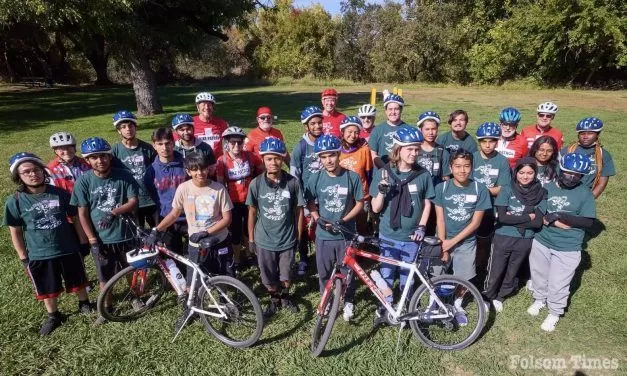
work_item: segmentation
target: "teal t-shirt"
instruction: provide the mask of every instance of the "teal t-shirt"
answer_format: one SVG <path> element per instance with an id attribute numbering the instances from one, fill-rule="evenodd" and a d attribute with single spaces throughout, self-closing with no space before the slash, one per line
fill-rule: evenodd
<path id="1" fill-rule="evenodd" d="M 431 174 L 434 186 L 443 181 L 442 177 L 450 175 L 449 154 L 447 150 L 438 144 L 437 143 L 433 150 L 428 152 L 422 149 L 417 156 L 416 162 Z"/>
<path id="2" fill-rule="evenodd" d="M 392 229 L 390 225 L 391 207 L 391 202 L 394 197 L 401 193 L 396 189 L 391 190 L 385 197 L 382 210 L 380 214 L 379 229 L 381 235 L 399 241 L 407 242 L 411 241 L 409 237 L 415 230 L 422 215 L 423 209 L 423 204 L 425 199 L 432 199 L 434 196 L 434 189 L 431 176 L 425 171 L 414 178 L 407 186 L 411 196 L 412 205 L 411 216 L 407 217 L 401 215 L 400 228 L 396 229 Z M 378 185 L 381 180 L 382 169 L 378 169 L 370 186 L 370 195 L 375 198 L 378 193 Z M 411 172 L 400 172 L 394 168 L 391 170 L 403 181 L 408 178 Z M 389 178 L 390 183 L 392 178 Z"/>
<path id="3" fill-rule="evenodd" d="M 463 138 L 459 140 L 454 138 L 451 131 L 449 131 L 437 137 L 436 142 L 444 147 L 450 153 L 457 151 L 460 147 L 472 153 L 473 153 L 479 150 L 476 140 L 467 132 Z"/>
<path id="4" fill-rule="evenodd" d="M 319 159 L 314 152 L 314 143 L 305 135 L 296 145 L 291 155 L 290 164 L 290 173 L 298 178 L 302 187 L 306 187 L 311 176 L 319 173 L 323 167 Z"/>
<path id="5" fill-rule="evenodd" d="M 406 125 L 406 126 L 410 126 L 401 120 L 401 123 L 395 126 L 393 126 L 385 122 L 378 125 L 373 129 L 368 142 L 371 150 L 377 153 L 384 163 L 388 163 L 388 154 L 392 151 L 393 142 L 392 138 L 398 127 Z"/>
<path id="6" fill-rule="evenodd" d="M 489 210 L 492 208 L 489 191 L 483 184 L 470 180 L 468 185 L 464 187 L 459 187 L 451 180 L 438 184 L 435 190 L 435 198 L 434 203 L 438 206 L 443 208 L 446 232 L 446 238 L 451 239 L 469 225 L 475 212 Z M 473 233 L 462 241 L 462 243 L 470 242 L 476 235 Z"/>
<path id="7" fill-rule="evenodd" d="M 278 184 L 268 183 L 265 173 L 258 176 L 251 181 L 246 201 L 247 205 L 257 208 L 257 218 L 254 230 L 254 239 L 257 246 L 266 250 L 275 251 L 281 251 L 295 248 L 297 244 L 297 207 L 305 206 L 304 200 L 298 180 L 293 176 L 283 172 L 281 180 Z"/>
<path id="8" fill-rule="evenodd" d="M 491 188 L 499 186 L 502 187 L 511 183 L 511 176 L 509 163 L 506 157 L 495 151 L 492 157 L 487 158 L 483 158 L 482 153 L 479 151 L 473 153 L 473 170 L 471 178 L 478 183 L 485 185 L 487 188 Z"/>
<path id="9" fill-rule="evenodd" d="M 525 207 L 514 194 L 510 185 L 502 186 L 502 187 L 498 195 L 494 201 L 494 206 L 502 206 L 506 207 L 506 211 L 512 215 L 520 216 L 524 215 L 529 218 L 528 214 L 523 214 Z M 533 238 L 535 234 L 540 229 L 525 229 L 523 236 L 521 234 L 517 227 L 510 225 L 504 225 L 497 221 L 495 232 L 498 234 L 518 238 Z M 547 200 L 542 200 L 535 208 L 539 208 L 542 213 L 546 213 L 547 204 Z"/>
<path id="10" fill-rule="evenodd" d="M 364 200 L 363 189 L 360 177 L 356 173 L 342 168 L 340 173 L 336 176 L 332 176 L 325 170 L 321 171 L 316 177 L 309 180 L 308 185 L 305 190 L 305 197 L 306 201 L 310 201 L 317 200 L 320 216 L 333 222 L 337 221 L 346 215 L 354 207 L 355 201 Z M 319 223 L 316 232 L 316 236 L 321 239 L 328 240 L 343 240 L 344 237 L 342 233 L 335 234 L 328 231 Z M 355 232 L 355 221 L 353 220 L 344 224 Z"/>
<path id="11" fill-rule="evenodd" d="M 109 228 L 103 229 L 98 229 L 98 222 L 108 213 L 116 207 L 124 204 L 131 198 L 138 197 L 138 185 L 128 170 L 112 168 L 108 177 L 104 178 L 97 177 L 92 170 L 86 172 L 77 179 L 73 191 L 70 203 L 75 206 L 89 208 L 90 215 L 95 231 L 103 244 L 111 244 L 133 239 L 133 233 L 126 223 L 116 216 L 113 223 Z"/>
<path id="12" fill-rule="evenodd" d="M 538 165 L 537 172 L 537 178 L 543 186 L 544 186 L 555 179 L 559 170 L 559 165 L 554 161 L 546 165 Z M 549 178 L 549 174 L 548 170 L 551 166 L 553 173 L 553 178 Z"/>
<path id="13" fill-rule="evenodd" d="M 147 168 L 151 165 L 157 155 L 153 147 L 149 144 L 141 140 L 138 140 L 138 146 L 132 150 L 117 142 L 112 148 L 112 152 L 114 157 L 114 162 L 113 166 L 117 168 L 125 168 L 129 170 L 137 183 L 139 188 L 139 207 L 146 207 L 155 205 L 145 185 L 145 176 Z"/>
<path id="14" fill-rule="evenodd" d="M 591 191 L 587 186 L 580 184 L 576 187 L 572 189 L 561 189 L 554 180 L 543 187 L 548 190 L 547 213 L 559 212 L 577 216 L 592 218 L 596 218 L 596 205 L 594 197 Z M 585 231 L 578 228 L 563 229 L 553 226 L 543 226 L 542 230 L 535 235 L 535 239 L 545 246 L 558 251 L 580 251 L 582 247 Z"/>
<path id="15" fill-rule="evenodd" d="M 76 215 L 76 208 L 70 205 L 70 196 L 68 192 L 54 186 L 46 185 L 46 192 L 38 194 L 33 194 L 22 192 L 17 193 L 9 197 L 5 205 L 4 220 L 4 226 L 22 227 L 29 260 L 44 260 L 78 252 L 78 242 L 68 218 Z"/>
<path id="16" fill-rule="evenodd" d="M 573 151 L 576 153 L 587 155 L 589 156 L 592 162 L 589 173 L 583 177 L 581 181 L 583 185 L 592 188 L 598 168 L 595 158 L 595 147 L 585 148 L 581 146 L 579 146 Z M 601 147 L 602 159 L 602 166 L 600 174 L 601 177 L 607 177 L 616 175 L 616 171 L 611 154 L 605 149 Z M 568 153 L 568 148 L 564 147 L 559 154 L 562 156 Z"/>
<path id="17" fill-rule="evenodd" d="M 180 144 L 180 140 L 175 143 L 175 151 L 179 152 L 184 158 L 189 154 L 195 152 L 202 154 L 205 158 L 209 166 L 215 165 L 217 161 L 214 153 L 210 145 L 197 139 L 195 145 L 191 147 L 185 147 Z"/>

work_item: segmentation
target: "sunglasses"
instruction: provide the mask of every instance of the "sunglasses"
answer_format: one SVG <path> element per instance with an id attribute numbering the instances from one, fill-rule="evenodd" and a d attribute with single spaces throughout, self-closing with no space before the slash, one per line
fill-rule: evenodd
<path id="1" fill-rule="evenodd" d="M 555 116 L 552 114 L 544 114 L 540 113 L 536 115 L 540 118 L 547 118 L 551 119 Z"/>
<path id="2" fill-rule="evenodd" d="M 501 123 L 501 127 L 506 128 L 506 127 L 513 128 L 517 128 L 518 123 Z"/>
<path id="3" fill-rule="evenodd" d="M 360 119 L 365 120 L 374 120 L 374 117 L 370 116 L 363 116 L 361 117 L 360 118 Z"/>
<path id="4" fill-rule="evenodd" d="M 258 118 L 261 120 L 270 120 L 273 118 L 270 116 L 259 116 Z"/>
<path id="5" fill-rule="evenodd" d="M 242 140 L 229 140 L 229 144 L 234 145 L 241 145 L 245 142 Z"/>

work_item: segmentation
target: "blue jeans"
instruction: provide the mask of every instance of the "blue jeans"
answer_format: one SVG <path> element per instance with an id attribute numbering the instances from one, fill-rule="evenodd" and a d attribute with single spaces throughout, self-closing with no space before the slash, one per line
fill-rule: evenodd
<path id="1" fill-rule="evenodd" d="M 388 238 L 380 234 L 379 237 L 394 244 L 393 246 L 381 243 L 380 246 L 381 255 L 390 258 L 410 263 L 413 262 L 418 250 L 418 244 L 412 241 L 399 241 Z M 380 272 L 383 278 L 390 287 L 392 287 L 395 279 L 398 267 L 396 266 L 382 263 L 380 266 Z M 409 272 L 409 269 L 400 269 L 400 291 L 402 292 L 405 286 Z"/>

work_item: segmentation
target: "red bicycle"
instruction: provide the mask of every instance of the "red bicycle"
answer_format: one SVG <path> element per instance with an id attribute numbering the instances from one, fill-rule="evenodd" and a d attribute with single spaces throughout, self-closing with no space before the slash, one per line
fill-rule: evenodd
<path id="1" fill-rule="evenodd" d="M 426 244 L 435 246 L 441 243 L 436 237 L 427 237 L 419 244 L 416 258 L 412 264 L 368 252 L 359 248 L 367 244 L 377 246 L 381 243 L 393 245 L 382 239 L 362 236 L 341 225 L 340 226 L 320 217 L 321 223 L 331 225 L 334 231 L 342 232 L 349 243 L 342 264 L 336 263 L 336 272 L 327 282 L 318 307 L 316 320 L 313 332 L 311 349 L 313 356 L 318 356 L 322 353 L 332 331 L 347 283 L 355 274 L 363 281 L 385 309 L 386 321 L 392 325 L 402 325 L 409 324 L 416 338 L 429 347 L 442 350 L 459 350 L 467 347 L 475 341 L 483 329 L 486 310 L 479 290 L 470 282 L 452 275 L 442 275 L 430 278 L 429 274 L 430 267 L 428 258 L 421 255 L 422 245 Z M 384 294 L 357 261 L 358 256 L 409 270 L 406 285 L 395 308 L 387 301 Z M 421 283 L 406 304 L 414 279 L 417 276 Z M 349 269 L 347 274 L 341 273 L 341 269 Z"/>

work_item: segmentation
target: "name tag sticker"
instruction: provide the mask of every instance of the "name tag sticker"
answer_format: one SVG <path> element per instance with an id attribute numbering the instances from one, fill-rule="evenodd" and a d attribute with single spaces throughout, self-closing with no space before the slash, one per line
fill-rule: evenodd
<path id="1" fill-rule="evenodd" d="M 438 170 L 440 167 L 440 163 L 438 162 L 434 162 L 433 164 L 433 168 L 434 170 Z"/>
<path id="2" fill-rule="evenodd" d="M 348 193 L 348 188 L 346 187 L 338 187 L 338 194 L 345 195 L 349 194 Z"/>
<path id="3" fill-rule="evenodd" d="M 290 192 L 287 190 L 283 190 L 281 194 L 282 197 L 287 198 L 291 198 Z"/>
<path id="4" fill-rule="evenodd" d="M 492 175 L 497 175 L 499 174 L 499 170 L 498 169 L 494 169 L 492 168 L 490 169 L 489 170 L 489 174 Z"/>
<path id="5" fill-rule="evenodd" d="M 418 189 L 416 184 L 408 184 L 408 188 L 410 193 L 414 193 L 418 192 Z"/>
<path id="6" fill-rule="evenodd" d="M 50 207 L 59 207 L 60 205 L 59 200 L 50 200 L 48 203 Z"/>
<path id="7" fill-rule="evenodd" d="M 224 248 L 222 248 L 218 250 L 218 253 L 219 255 L 223 255 L 228 254 L 228 248 L 226 247 Z"/>
<path id="8" fill-rule="evenodd" d="M 477 201 L 477 195 L 466 195 L 465 203 L 473 203 Z"/>

